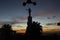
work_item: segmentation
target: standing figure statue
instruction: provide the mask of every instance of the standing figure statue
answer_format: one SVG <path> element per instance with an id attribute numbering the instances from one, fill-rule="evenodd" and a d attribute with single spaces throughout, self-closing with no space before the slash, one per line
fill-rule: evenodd
<path id="1" fill-rule="evenodd" d="M 26 9 L 28 10 L 29 16 L 31 16 L 31 8 Z"/>

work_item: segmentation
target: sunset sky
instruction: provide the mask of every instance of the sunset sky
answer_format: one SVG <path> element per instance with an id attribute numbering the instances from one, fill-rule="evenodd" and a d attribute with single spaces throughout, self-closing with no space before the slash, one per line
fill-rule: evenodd
<path id="1" fill-rule="evenodd" d="M 0 0 L 0 24 L 8 23 L 12 23 L 12 26 L 13 30 L 17 30 L 20 29 L 18 30 L 22 29 L 26 29 L 27 25 L 27 24 L 28 11 L 25 9 L 28 9 L 30 7 L 32 9 L 32 13 L 33 21 L 35 21 L 41 23 L 42 27 L 43 25 L 43 30 L 47 30 L 45 31 L 51 30 L 49 31 L 53 30 L 57 30 L 58 29 L 59 31 L 60 27 L 60 26 L 56 26 L 58 25 L 54 24 L 60 22 L 60 0 L 31 0 L 37 3 L 37 5 L 35 6 L 31 5 L 33 4 L 28 5 L 25 7 L 21 4 L 27 0 Z M 51 23 L 51 25 L 45 25 L 48 24 Z"/>

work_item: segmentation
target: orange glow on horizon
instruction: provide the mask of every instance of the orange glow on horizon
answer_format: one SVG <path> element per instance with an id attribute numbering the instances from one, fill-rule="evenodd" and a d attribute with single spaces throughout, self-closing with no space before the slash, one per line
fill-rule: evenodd
<path id="1" fill-rule="evenodd" d="M 43 32 L 56 32 L 60 31 L 60 29 L 50 29 L 52 30 L 43 29 Z M 26 31 L 26 29 L 19 29 L 21 30 L 16 30 L 17 33 L 25 33 Z"/>
<path id="2" fill-rule="evenodd" d="M 17 33 L 25 33 L 27 31 L 24 29 L 20 29 L 22 30 L 16 30 Z"/>
<path id="3" fill-rule="evenodd" d="M 53 25 L 47 26 L 48 25 L 43 25 L 42 29 L 43 31 L 41 32 L 56 32 L 60 31 L 60 26 Z M 26 27 L 18 27 L 14 26 L 13 29 L 14 30 L 18 33 L 25 33 L 26 31 Z"/>

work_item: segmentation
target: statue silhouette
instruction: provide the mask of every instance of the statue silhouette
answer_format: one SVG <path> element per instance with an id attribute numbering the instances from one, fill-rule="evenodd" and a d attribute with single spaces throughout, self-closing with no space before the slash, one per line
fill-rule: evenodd
<path id="1" fill-rule="evenodd" d="M 29 14 L 27 23 L 27 27 L 25 35 L 30 39 L 27 40 L 37 37 L 39 37 L 42 32 L 42 25 L 41 27 L 40 23 L 36 22 L 32 22 L 31 10 L 31 8 L 29 8 L 28 11 Z"/>
<path id="2" fill-rule="evenodd" d="M 29 15 L 28 18 L 27 27 L 26 31 L 27 29 L 26 33 L 28 36 L 29 34 L 31 30 L 30 30 L 32 23 L 32 18 L 31 13 L 31 9 L 29 7 L 28 11 Z"/>

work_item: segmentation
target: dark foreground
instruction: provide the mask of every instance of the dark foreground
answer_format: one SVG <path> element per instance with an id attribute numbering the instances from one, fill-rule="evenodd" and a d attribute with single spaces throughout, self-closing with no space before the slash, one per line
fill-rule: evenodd
<path id="1" fill-rule="evenodd" d="M 37 29 L 35 27 L 36 24 L 35 25 L 32 25 L 33 28 L 31 29 L 31 31 L 30 31 L 30 28 L 29 31 L 27 30 L 27 32 L 24 35 L 20 33 L 16 33 L 16 31 L 14 31 L 11 29 L 11 26 L 9 24 L 8 25 L 6 24 L 2 26 L 2 28 L 0 29 L 0 40 L 60 40 L 60 35 L 57 34 L 57 33 L 51 34 L 49 33 L 46 35 L 46 33 L 44 33 L 45 35 L 42 35 L 42 32 L 40 32 L 40 30 L 38 30 L 39 28 Z M 37 26 L 40 27 L 40 26 L 38 26 L 38 25 L 36 26 L 37 27 Z M 60 32 L 58 32 L 60 34 Z M 34 29 L 34 30 L 33 29 Z M 36 30 L 35 29 L 36 29 Z"/>
<path id="2" fill-rule="evenodd" d="M 43 36 L 45 35 L 41 36 L 32 36 L 34 37 L 30 36 L 22 35 L 17 33 L 17 34 L 12 35 L 8 36 L 7 35 L 3 36 L 0 36 L 0 40 L 60 40 L 60 36 L 55 34 L 51 35 L 47 35 Z"/>

